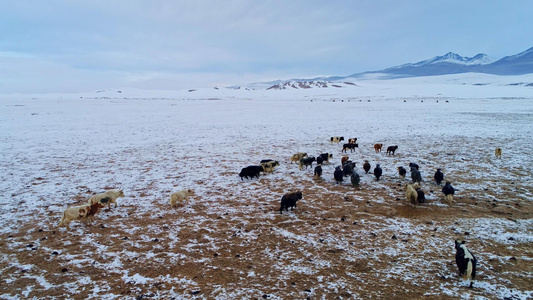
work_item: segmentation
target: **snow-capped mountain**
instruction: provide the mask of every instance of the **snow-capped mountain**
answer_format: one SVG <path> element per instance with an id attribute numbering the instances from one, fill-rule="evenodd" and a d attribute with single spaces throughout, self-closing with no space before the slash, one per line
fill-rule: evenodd
<path id="1" fill-rule="evenodd" d="M 393 67 L 394 68 L 398 68 L 410 66 L 421 66 L 435 64 L 445 63 L 449 63 L 461 65 L 478 65 L 489 64 L 495 61 L 495 59 L 491 58 L 485 54 L 481 53 L 473 57 L 463 57 L 457 54 L 452 52 L 448 52 L 448 53 L 442 56 L 437 56 L 433 58 L 418 62 L 414 63 L 405 64 L 401 66 Z"/>
<path id="2" fill-rule="evenodd" d="M 410 63 L 385 69 L 385 70 L 376 71 L 354 74 L 348 77 L 360 77 L 364 75 L 375 73 L 380 73 L 387 77 L 397 78 L 398 77 L 406 77 L 429 76 L 464 73 L 474 72 L 475 73 L 483 73 L 501 75 L 516 75 L 533 73 L 533 48 L 529 49 L 516 55 L 505 57 L 499 60 L 495 60 L 485 54 L 480 53 L 473 57 L 463 57 L 455 53 L 450 52 L 442 56 L 437 56 L 433 58 L 414 63 Z"/>
<path id="3" fill-rule="evenodd" d="M 322 88 L 327 87 L 343 87 L 339 84 L 344 84 L 351 80 L 368 78 L 377 79 L 387 79 L 445 75 L 467 73 L 480 73 L 498 75 L 516 75 L 533 74 L 533 47 L 516 55 L 503 57 L 502 59 L 497 60 L 485 54 L 481 53 L 471 57 L 464 57 L 458 54 L 451 52 L 414 63 L 408 63 L 401 65 L 388 68 L 383 70 L 371 71 L 344 76 L 321 77 L 310 79 L 293 79 L 285 81 L 281 81 L 271 82 L 272 86 L 268 89 L 309 88 L 318 87 Z"/>
<path id="4" fill-rule="evenodd" d="M 467 63 L 468 64 L 477 64 L 482 65 L 489 64 L 495 61 L 495 59 L 484 54 L 481 53 L 471 58 L 468 58 Z"/>
<path id="5" fill-rule="evenodd" d="M 499 75 L 516 75 L 533 73 L 533 47 L 525 51 L 515 55 L 505 57 L 495 62 L 490 64 L 477 67 L 477 72 L 484 73 Z"/>

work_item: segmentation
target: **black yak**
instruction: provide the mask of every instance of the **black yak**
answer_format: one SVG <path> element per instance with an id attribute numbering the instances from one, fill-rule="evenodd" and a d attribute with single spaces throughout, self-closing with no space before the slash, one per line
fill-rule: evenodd
<path id="1" fill-rule="evenodd" d="M 351 161 L 347 161 L 343 166 L 342 173 L 343 171 L 343 176 L 350 176 L 355 168 L 356 167 L 356 163 Z"/>
<path id="2" fill-rule="evenodd" d="M 371 168 L 371 166 L 368 160 L 365 160 L 364 165 L 363 163 L 363 168 L 365 172 L 365 174 L 369 174 L 368 173 Z"/>
<path id="3" fill-rule="evenodd" d="M 405 178 L 406 174 L 406 169 L 403 167 L 401 166 L 397 168 L 398 170 L 398 171 L 400 178 L 401 179 L 403 180 Z"/>
<path id="4" fill-rule="evenodd" d="M 320 159 L 321 157 L 324 162 L 329 162 L 330 159 L 332 159 L 333 155 L 328 153 L 323 153 L 319 155 Z M 318 158 L 317 156 L 317 160 L 318 162 Z"/>
<path id="5" fill-rule="evenodd" d="M 473 287 L 473 281 L 475 277 L 476 273 L 476 267 L 477 261 L 475 257 L 467 248 L 464 241 L 459 240 L 455 240 L 456 258 L 456 263 L 460 274 L 463 276 L 463 280 L 470 280 L 470 287 Z"/>
<path id="6" fill-rule="evenodd" d="M 417 197 L 418 203 L 424 203 L 425 201 L 425 194 L 423 190 L 421 188 L 417 188 L 416 190 L 417 194 Z"/>
<path id="7" fill-rule="evenodd" d="M 253 177 L 255 177 L 259 178 L 259 176 L 260 172 L 264 171 L 263 167 L 259 165 L 255 166 L 249 166 L 245 168 L 243 168 L 239 174 L 239 175 L 241 178 L 242 181 L 243 179 L 243 177 L 253 179 Z"/>
<path id="8" fill-rule="evenodd" d="M 376 178 L 378 182 L 380 177 L 381 177 L 383 172 L 380 166 L 380 163 L 379 165 L 378 163 L 374 169 L 374 175 Z"/>
<path id="9" fill-rule="evenodd" d="M 390 155 L 392 154 L 393 156 L 395 153 L 395 152 L 398 148 L 398 146 L 396 145 L 394 146 L 390 146 L 387 148 L 387 152 L 386 153 Z"/>
<path id="10" fill-rule="evenodd" d="M 292 211 L 296 205 L 297 201 L 302 199 L 302 193 L 303 192 L 300 191 L 296 192 L 288 193 L 282 196 L 280 210 L 281 215 L 284 208 L 287 212 L 290 207 Z"/>
<path id="11" fill-rule="evenodd" d="M 440 186 L 440 185 L 444 178 L 444 174 L 441 171 L 441 169 L 437 169 L 434 175 L 434 177 L 436 184 Z"/>
<path id="12" fill-rule="evenodd" d="M 356 171 L 354 169 L 350 178 L 353 186 L 358 186 L 360 181 L 360 177 Z"/>
<path id="13" fill-rule="evenodd" d="M 317 165 L 314 170 L 314 174 L 315 178 L 319 179 L 322 175 L 322 169 L 321 165 Z"/>
<path id="14" fill-rule="evenodd" d="M 412 167 L 411 170 L 411 177 L 413 182 L 418 182 L 420 183 L 422 181 L 420 172 L 416 168 Z"/>
<path id="15" fill-rule="evenodd" d="M 419 165 L 415 163 L 411 163 L 413 162 L 409 163 L 409 167 L 410 169 L 415 168 L 417 169 L 415 170 L 419 170 Z"/>
<path id="16" fill-rule="evenodd" d="M 455 190 L 451 184 L 451 182 L 447 181 L 442 190 L 442 191 L 444 194 L 449 205 L 451 205 L 453 200 L 453 196 L 455 192 Z"/>
<path id="17" fill-rule="evenodd" d="M 336 183 L 340 184 L 339 183 L 343 182 L 343 172 L 340 165 L 335 168 L 334 174 L 334 178 L 336 182 Z"/>
<path id="18" fill-rule="evenodd" d="M 312 156 L 310 157 L 305 157 L 300 159 L 299 164 L 299 168 L 301 171 L 303 166 L 305 166 L 306 170 L 308 165 L 309 166 L 312 167 L 312 163 L 317 160 L 313 157 Z"/>
<path id="19" fill-rule="evenodd" d="M 343 152 L 347 153 L 347 149 L 351 149 L 349 150 L 352 152 L 356 149 L 354 148 L 358 148 L 358 144 L 354 143 L 353 144 L 351 143 L 347 143 L 349 144 L 344 144 L 341 152 Z"/>

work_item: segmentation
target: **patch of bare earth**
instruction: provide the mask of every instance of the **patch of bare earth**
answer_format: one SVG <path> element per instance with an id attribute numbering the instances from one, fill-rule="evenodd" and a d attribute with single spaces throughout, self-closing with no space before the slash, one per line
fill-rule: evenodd
<path id="1" fill-rule="evenodd" d="M 121 204 L 116 208 L 102 210 L 92 226 L 72 221 L 70 232 L 55 226 L 61 217 L 42 208 L 27 220 L 19 220 L 20 230 L 0 237 L 1 261 L 0 298 L 19 295 L 23 298 L 98 298 L 113 295 L 120 298 L 155 299 L 177 298 L 318 299 L 378 298 L 385 299 L 453 299 L 463 295 L 493 297 L 490 288 L 475 287 L 480 281 L 495 287 L 508 289 L 510 295 L 532 291 L 533 254 L 531 244 L 514 238 L 512 228 L 506 230 L 510 237 L 503 241 L 478 236 L 474 225 L 466 231 L 463 223 L 481 218 L 498 219 L 518 223 L 533 217 L 530 198 L 532 187 L 512 180 L 513 176 L 533 176 L 527 169 L 506 171 L 507 183 L 497 190 L 478 189 L 479 185 L 488 186 L 499 178 L 479 178 L 466 171 L 453 174 L 464 184 L 451 206 L 445 204 L 439 187 L 430 183 L 432 167 L 426 170 L 426 181 L 423 186 L 429 201 L 416 208 L 406 204 L 403 185 L 409 181 L 390 176 L 382 178 L 379 183 L 359 169 L 359 173 L 364 180 L 359 187 L 351 187 L 348 176 L 342 185 L 335 184 L 331 178 L 334 165 L 325 166 L 324 179 L 313 179 L 311 169 L 299 171 L 296 165 L 284 163 L 284 167 L 259 179 L 239 181 L 235 172 L 220 170 L 222 175 L 232 179 L 225 185 L 214 186 L 192 196 L 190 204 L 171 209 L 167 198 L 159 195 L 170 195 L 171 189 L 155 192 L 151 183 L 125 193 L 135 205 Z M 467 239 L 467 245 L 479 259 L 478 274 L 473 290 L 460 281 L 455 264 L 453 242 L 455 238 Z M 279 213 L 279 201 L 284 192 L 301 188 L 304 196 L 294 211 Z M 93 191 L 88 190 L 72 198 L 74 204 L 83 204 Z M 210 185 L 208 181 L 198 181 L 197 185 Z M 392 164 L 400 159 L 390 158 Z M 115 172 L 128 171 L 123 167 Z M 36 178 L 36 184 L 44 179 Z"/>

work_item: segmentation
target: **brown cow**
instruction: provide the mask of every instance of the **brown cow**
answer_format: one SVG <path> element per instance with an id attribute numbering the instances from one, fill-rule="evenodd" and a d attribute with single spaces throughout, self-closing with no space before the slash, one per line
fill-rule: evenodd
<path id="1" fill-rule="evenodd" d="M 349 159 L 349 157 L 345 155 L 346 156 L 342 156 L 341 159 L 341 165 L 343 166 Z"/>
<path id="2" fill-rule="evenodd" d="M 501 159 L 502 153 L 502 149 L 499 147 L 498 146 L 495 150 L 495 154 L 496 158 L 497 158 Z"/>

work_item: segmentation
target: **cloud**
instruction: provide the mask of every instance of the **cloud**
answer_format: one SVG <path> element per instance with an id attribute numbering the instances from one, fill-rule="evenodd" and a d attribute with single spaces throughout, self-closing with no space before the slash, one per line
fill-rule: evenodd
<path id="1" fill-rule="evenodd" d="M 3 75 L 16 74 L 0 82 L 0 93 L 29 90 L 74 89 L 89 90 L 100 84 L 99 89 L 114 85 L 164 86 L 173 87 L 172 80 L 205 86 L 228 79 L 256 80 L 272 76 L 269 80 L 292 74 L 296 77 L 327 75 L 346 75 L 425 59 L 453 51 L 469 57 L 481 52 L 496 56 L 500 54 L 511 55 L 531 47 L 523 38 L 527 28 L 531 28 L 531 20 L 524 11 L 533 7 L 533 2 L 520 1 L 504 6 L 488 3 L 483 4 L 458 1 L 326 1 L 252 1 L 248 0 L 204 1 L 123 0 L 111 1 L 92 0 L 68 1 L 64 0 L 36 1 L 4 1 L 0 15 L 3 37 L 0 41 L 0 57 L 4 65 Z M 494 27 L 494 19 L 505 20 L 505 26 Z M 517 33 L 508 33 L 505 28 L 513 28 Z"/>

